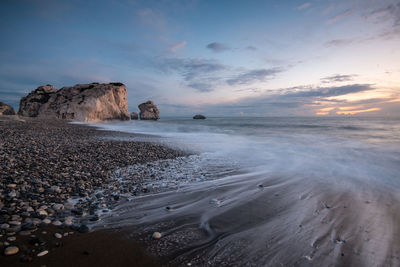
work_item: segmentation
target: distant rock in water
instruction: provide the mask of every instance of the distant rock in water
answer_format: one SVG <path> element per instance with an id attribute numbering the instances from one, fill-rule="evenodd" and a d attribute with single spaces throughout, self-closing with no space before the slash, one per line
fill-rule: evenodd
<path id="1" fill-rule="evenodd" d="M 27 96 L 22 98 L 20 102 L 19 115 L 31 117 L 53 117 L 63 119 L 88 122 L 114 119 L 129 120 L 126 86 L 121 83 L 112 83 L 106 84 L 92 83 L 90 84 L 80 84 L 70 87 L 64 87 L 58 90 L 51 85 L 41 86 L 34 90 Z"/>
<path id="2" fill-rule="evenodd" d="M 130 119 L 133 120 L 138 120 L 138 113 L 134 112 L 133 111 L 130 115 Z"/>
<path id="3" fill-rule="evenodd" d="M 16 115 L 16 113 L 12 106 L 9 105 L 2 102 L 0 102 L 0 115 Z"/>
<path id="4" fill-rule="evenodd" d="M 194 116 L 193 119 L 205 119 L 207 118 L 203 115 L 198 114 Z"/>
<path id="5" fill-rule="evenodd" d="M 144 103 L 143 103 L 138 106 L 140 110 L 140 119 L 143 120 L 157 120 L 160 118 L 159 113 L 159 111 L 157 107 L 154 103 L 153 101 L 148 101 Z"/>

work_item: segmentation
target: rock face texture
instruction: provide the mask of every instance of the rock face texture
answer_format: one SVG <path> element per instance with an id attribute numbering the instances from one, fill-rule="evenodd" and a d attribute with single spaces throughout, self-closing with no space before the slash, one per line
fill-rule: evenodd
<path id="1" fill-rule="evenodd" d="M 207 118 L 203 115 L 198 114 L 194 116 L 193 119 L 205 119 Z"/>
<path id="2" fill-rule="evenodd" d="M 20 100 L 20 104 L 18 114 L 23 116 L 30 117 L 37 117 L 39 114 L 41 107 L 48 102 L 52 94 L 53 94 L 58 90 L 51 85 L 46 85 L 44 86 L 40 86 L 35 90 L 30 93 L 25 97 L 24 97 Z"/>
<path id="3" fill-rule="evenodd" d="M 9 105 L 2 102 L 0 102 L 0 115 L 16 115 L 16 113 L 12 106 Z"/>
<path id="4" fill-rule="evenodd" d="M 126 87 L 121 83 L 112 83 L 106 84 L 93 83 L 89 84 L 80 84 L 70 87 L 64 87 L 58 90 L 50 85 L 42 86 L 39 87 L 27 96 L 22 98 L 20 102 L 19 114 L 23 116 L 34 117 L 55 117 L 61 119 L 89 122 L 115 119 L 128 120 L 129 118 Z"/>
<path id="5" fill-rule="evenodd" d="M 130 115 L 131 120 L 138 120 L 138 113 L 134 112 L 133 111 Z"/>
<path id="6" fill-rule="evenodd" d="M 144 103 L 143 103 L 138 106 L 140 110 L 140 119 L 143 120 L 157 120 L 160 118 L 159 113 L 159 111 L 156 105 L 152 101 L 148 101 Z"/>

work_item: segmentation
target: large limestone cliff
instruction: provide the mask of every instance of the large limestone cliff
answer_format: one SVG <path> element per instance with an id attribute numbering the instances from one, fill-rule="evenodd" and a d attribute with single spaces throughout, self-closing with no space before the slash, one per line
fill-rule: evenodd
<path id="1" fill-rule="evenodd" d="M 93 83 L 91 84 L 80 84 L 70 87 L 64 87 L 58 90 L 50 85 L 42 86 L 33 91 L 27 96 L 22 98 L 20 102 L 19 115 L 31 117 L 55 117 L 60 119 L 64 119 L 77 121 L 90 122 L 115 119 L 125 120 L 129 119 L 126 87 L 121 83 L 115 83 L 103 84 Z"/>

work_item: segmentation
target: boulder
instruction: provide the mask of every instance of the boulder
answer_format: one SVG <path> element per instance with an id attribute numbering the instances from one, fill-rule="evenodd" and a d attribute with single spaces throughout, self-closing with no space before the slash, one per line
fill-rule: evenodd
<path id="1" fill-rule="evenodd" d="M 152 101 L 148 101 L 144 103 L 143 103 L 138 106 L 140 110 L 140 119 L 143 120 L 157 120 L 160 118 L 159 113 L 159 111 L 156 105 Z"/>
<path id="2" fill-rule="evenodd" d="M 198 114 L 194 116 L 193 119 L 206 119 L 206 117 L 204 115 Z"/>
<path id="3" fill-rule="evenodd" d="M 133 111 L 130 115 L 131 120 L 138 120 L 138 113 L 134 112 Z"/>
<path id="4" fill-rule="evenodd" d="M 2 102 L 0 102 L 0 115 L 16 115 L 16 113 L 12 106 L 9 105 Z"/>
<path id="5" fill-rule="evenodd" d="M 90 84 L 80 84 L 70 87 L 64 87 L 58 90 L 50 85 L 42 86 L 39 87 L 27 96 L 22 98 L 20 102 L 19 114 L 23 116 L 36 117 L 54 118 L 86 122 L 90 122 L 115 119 L 124 120 L 129 120 L 126 86 L 121 83 L 110 83 L 106 84 L 92 83 Z"/>

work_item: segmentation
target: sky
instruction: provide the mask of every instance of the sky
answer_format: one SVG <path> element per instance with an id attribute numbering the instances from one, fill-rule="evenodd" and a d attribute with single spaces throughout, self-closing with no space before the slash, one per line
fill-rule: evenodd
<path id="1" fill-rule="evenodd" d="M 158 105 L 162 116 L 185 116 L 200 113 L 211 116 L 398 116 L 400 112 L 400 0 L 317 0 L 311 1 L 289 0 L 227 0 L 142 0 L 0 0 L 0 100 L 18 108 L 20 98 L 41 85 L 51 84 L 57 88 L 83 83 L 100 82 L 123 82 L 127 87 L 129 110 L 138 111 L 137 105 L 150 99 Z"/>

